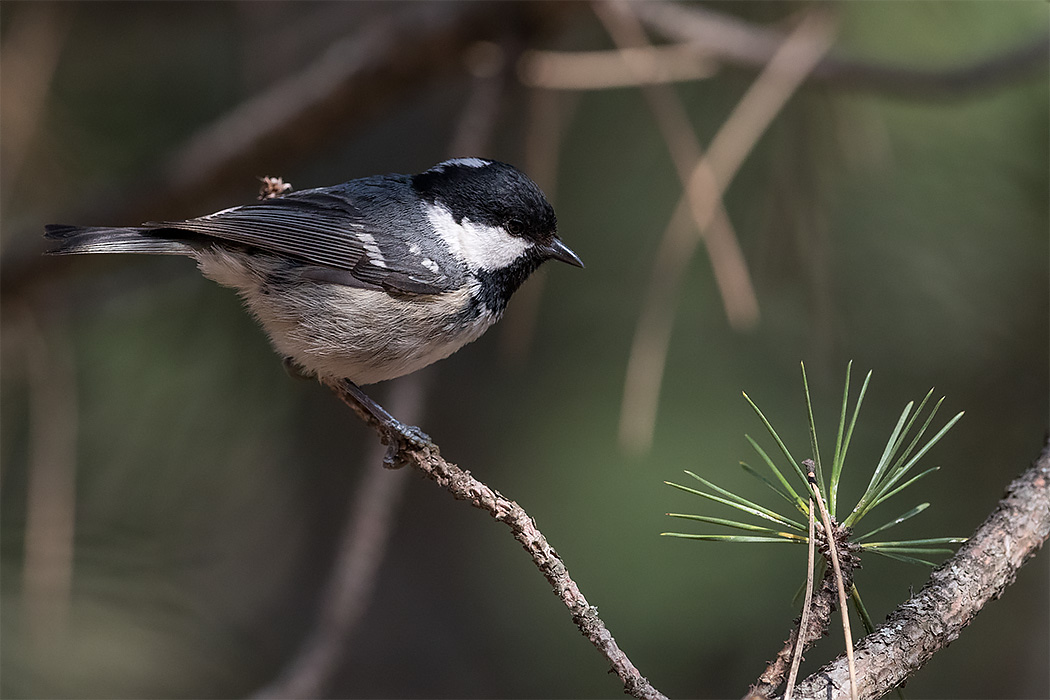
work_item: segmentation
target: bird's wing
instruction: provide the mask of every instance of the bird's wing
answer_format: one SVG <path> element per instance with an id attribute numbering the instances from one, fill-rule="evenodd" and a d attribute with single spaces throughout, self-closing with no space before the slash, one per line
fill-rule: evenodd
<path id="1" fill-rule="evenodd" d="M 411 230 L 426 225 L 424 221 L 386 221 L 385 234 L 376 227 L 376 214 L 368 215 L 342 191 L 332 188 L 302 191 L 186 221 L 152 223 L 147 226 L 163 229 L 182 231 L 243 244 L 262 250 L 294 257 L 311 264 L 304 269 L 304 277 L 340 284 L 410 294 L 437 294 L 454 288 L 459 281 L 458 271 L 441 269 L 402 236 L 391 236 L 389 230 Z M 391 208 L 403 213 L 404 207 Z"/>

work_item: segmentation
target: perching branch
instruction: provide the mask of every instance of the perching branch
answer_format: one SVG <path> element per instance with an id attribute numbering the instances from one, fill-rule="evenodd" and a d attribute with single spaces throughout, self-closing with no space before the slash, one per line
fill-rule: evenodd
<path id="1" fill-rule="evenodd" d="M 521 506 L 475 478 L 467 471 L 443 459 L 436 446 L 419 448 L 399 444 L 395 462 L 412 466 L 437 483 L 458 500 L 464 500 L 489 513 L 493 518 L 509 527 L 513 536 L 530 555 L 534 563 L 553 588 L 555 593 L 567 608 L 580 631 L 607 659 L 623 683 L 625 692 L 637 698 L 665 699 L 664 695 L 654 688 L 620 648 L 593 606 L 589 604 L 563 562 L 538 528 L 535 522 Z M 327 383 L 328 387 L 364 421 L 379 432 L 382 441 L 388 439 L 377 420 L 362 409 L 341 383 Z"/>
<path id="2" fill-rule="evenodd" d="M 934 571 L 924 588 L 893 612 L 881 626 L 858 643 L 855 653 L 860 699 L 879 698 L 899 685 L 920 668 L 936 653 L 954 641 L 987 603 L 999 597 L 1014 580 L 1018 570 L 1039 550 L 1050 534 L 1050 448 L 1049 444 L 1032 467 L 1012 483 L 996 509 L 957 553 Z M 838 657 L 796 687 L 796 699 L 822 700 L 847 697 L 849 683 L 845 657 Z"/>

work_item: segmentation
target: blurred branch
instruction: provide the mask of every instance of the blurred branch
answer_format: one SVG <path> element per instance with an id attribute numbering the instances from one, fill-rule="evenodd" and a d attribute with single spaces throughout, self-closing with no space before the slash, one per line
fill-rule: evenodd
<path id="1" fill-rule="evenodd" d="M 987 603 L 998 598 L 1015 579 L 1018 571 L 1039 550 L 1050 534 L 1050 447 L 1049 443 L 1032 467 L 1012 483 L 994 511 L 955 555 L 936 569 L 923 589 L 895 610 L 880 627 L 859 642 L 856 648 L 856 666 L 861 699 L 878 698 L 904 682 L 936 653 L 954 641 Z M 814 700 L 843 697 L 848 683 L 847 659 L 840 657 L 813 674 L 796 688 L 796 698 Z"/>
<path id="2" fill-rule="evenodd" d="M 1027 41 L 998 54 L 953 67 L 932 69 L 898 66 L 846 57 L 833 52 L 819 60 L 806 79 L 836 88 L 874 92 L 913 98 L 940 99 L 968 97 L 982 91 L 998 89 L 1046 72 L 1050 58 L 1050 35 L 1044 32 Z M 747 68 L 764 67 L 785 39 L 785 33 L 779 30 L 755 25 L 740 19 L 695 5 L 684 5 L 661 0 L 632 4 L 633 10 L 647 26 L 669 39 L 680 42 L 694 42 L 713 59 Z"/>
<path id="3" fill-rule="evenodd" d="M 737 328 L 750 328 L 758 321 L 758 305 L 745 260 L 722 204 L 722 197 L 751 149 L 824 53 L 830 48 L 835 29 L 829 16 L 818 10 L 806 15 L 779 48 L 716 133 L 706 154 L 702 153 L 680 104 L 654 86 L 645 89 L 673 154 L 685 191 L 665 232 L 655 259 L 650 286 L 634 337 L 625 380 L 619 433 L 621 445 L 638 452 L 651 445 L 663 371 L 673 326 L 675 304 L 684 274 L 700 240 L 704 241 L 730 324 Z M 640 28 L 630 24 L 639 5 L 615 4 L 594 6 L 619 44 L 645 40 Z M 692 215 L 699 237 L 684 224 L 687 213 Z M 619 20 L 611 11 L 618 8 Z"/>
<path id="4" fill-rule="evenodd" d="M 536 566 L 552 586 L 554 592 L 570 612 L 573 621 L 588 640 L 606 657 L 623 684 L 626 693 L 638 698 L 665 699 L 664 695 L 655 689 L 622 651 L 598 614 L 597 608 L 590 605 L 569 573 L 564 563 L 537 527 L 535 521 L 522 507 L 473 477 L 469 472 L 443 459 L 436 445 L 417 449 L 398 443 L 393 463 L 411 465 L 442 487 L 458 500 L 467 501 L 509 527 L 513 536 L 529 554 Z M 385 444 L 391 439 L 374 417 L 363 410 L 342 383 L 327 383 L 328 387 L 364 421 L 376 430 Z"/>
<path id="5" fill-rule="evenodd" d="M 695 44 L 686 43 L 667 46 L 638 46 L 609 51 L 565 51 L 531 50 L 525 52 L 519 64 L 519 78 L 526 86 L 554 90 L 595 90 L 697 80 L 712 76 L 718 68 Z"/>
<path id="6" fill-rule="evenodd" d="M 406 483 L 407 470 L 379 469 L 385 449 L 378 443 L 364 461 L 364 478 L 355 492 L 336 554 L 333 570 L 326 585 L 313 625 L 296 656 L 272 683 L 254 694 L 254 698 L 305 698 L 324 697 L 333 674 L 346 666 L 353 635 L 371 600 L 376 580 L 397 516 L 397 512 Z M 419 373 L 394 383 L 389 402 L 393 410 L 413 423 L 422 415 L 425 391 Z"/>
<path id="7" fill-rule="evenodd" d="M 41 116 L 62 49 L 69 29 L 74 8 L 58 3 L 25 3 L 8 20 L 7 34 L 0 50 L 0 65 L 4 65 L 4 78 L 0 85 L 0 118 L 4 132 L 0 147 L 0 180 L 3 184 L 0 200 L 4 205 L 8 202 L 19 173 L 42 121 Z"/>
<path id="8" fill-rule="evenodd" d="M 711 264 L 716 280 L 740 278 L 744 283 L 736 290 L 719 285 L 726 314 L 734 327 L 749 326 L 757 320 L 758 305 L 739 243 L 719 193 L 710 194 L 690 185 L 691 172 L 699 164 L 708 165 L 683 104 L 671 86 L 643 85 L 642 90 L 667 147 L 684 192 L 662 236 L 653 264 L 651 280 L 637 324 L 627 365 L 619 426 L 620 445 L 632 451 L 641 453 L 651 445 L 662 383 L 681 283 L 699 241 L 703 240 L 709 247 Z M 593 2 L 592 8 L 621 52 L 647 47 L 649 41 L 629 6 L 619 3 Z M 624 59 L 639 77 L 644 74 L 644 62 L 635 54 L 625 54 Z M 710 205 L 715 211 L 709 215 L 703 208 Z M 690 225 L 691 216 L 699 236 Z M 713 186 L 713 178 L 702 186 Z"/>
<path id="9" fill-rule="evenodd" d="M 27 471 L 24 563 L 22 569 L 22 629 L 31 657 L 36 661 L 47 660 L 66 637 L 72 585 L 76 501 L 75 492 L 78 424 L 77 381 L 73 358 L 68 353 L 69 342 L 46 337 L 39 327 L 29 304 L 19 304 L 14 310 L 13 332 L 24 355 L 29 399 L 29 451 Z M 37 304 L 55 313 L 61 311 L 52 299 L 36 299 Z M 51 329 L 61 329 L 63 324 L 51 324 Z"/>
<path id="10" fill-rule="evenodd" d="M 685 108 L 671 87 L 650 85 L 642 88 L 670 153 L 700 236 L 706 246 L 728 319 L 735 329 L 749 328 L 758 321 L 758 303 L 738 240 L 730 224 L 722 202 L 722 194 L 727 187 L 724 183 L 719 191 L 715 176 L 697 180 L 693 171 L 699 168 L 708 169 L 711 162 L 704 155 Z M 593 2 L 592 7 L 614 41 L 621 49 L 647 45 L 649 41 L 627 2 Z M 654 276 L 662 275 L 664 270 L 654 268 Z M 711 226 L 715 218 L 725 225 Z M 732 122 L 728 119 L 721 132 Z M 672 286 L 677 290 L 678 284 L 673 281 Z"/>

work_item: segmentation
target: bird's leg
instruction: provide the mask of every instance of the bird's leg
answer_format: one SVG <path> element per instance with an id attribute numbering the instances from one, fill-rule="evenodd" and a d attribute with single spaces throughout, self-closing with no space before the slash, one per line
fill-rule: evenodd
<path id="1" fill-rule="evenodd" d="M 367 421 L 375 425 L 380 430 L 382 442 L 389 446 L 383 461 L 385 467 L 392 468 L 402 466 L 397 458 L 397 454 L 405 447 L 421 448 L 433 448 L 433 444 L 429 436 L 418 427 L 405 424 L 395 418 L 353 382 L 344 378 L 335 387 L 343 400 L 358 409 L 358 413 Z"/>

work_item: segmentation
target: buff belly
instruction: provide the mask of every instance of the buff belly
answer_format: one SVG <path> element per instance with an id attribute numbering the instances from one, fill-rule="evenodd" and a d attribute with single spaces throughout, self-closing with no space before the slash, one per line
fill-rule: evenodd
<path id="1" fill-rule="evenodd" d="M 348 379 L 362 386 L 408 374 L 444 358 L 478 337 L 499 318 L 482 307 L 472 313 L 472 293 L 469 287 L 441 294 L 393 297 L 387 292 L 303 279 L 287 260 L 214 248 L 196 253 L 198 264 L 206 277 L 236 290 L 267 333 L 274 347 L 282 356 L 291 358 L 301 369 L 322 379 Z"/>

